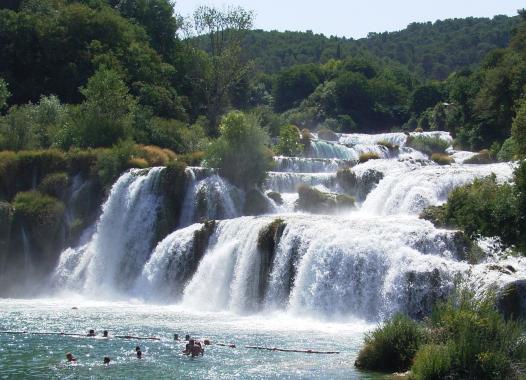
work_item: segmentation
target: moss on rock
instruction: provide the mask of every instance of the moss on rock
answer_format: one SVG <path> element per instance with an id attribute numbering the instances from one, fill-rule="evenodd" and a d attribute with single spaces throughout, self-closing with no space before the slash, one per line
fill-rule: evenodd
<path id="1" fill-rule="evenodd" d="M 333 213 L 342 209 L 354 208 L 355 200 L 352 196 L 341 194 L 325 193 L 313 188 L 306 186 L 300 186 L 298 189 L 299 198 L 296 202 L 296 209 L 316 213 Z"/>
<path id="2" fill-rule="evenodd" d="M 267 197 L 259 190 L 255 189 L 252 189 L 247 192 L 245 196 L 245 200 L 243 209 L 244 215 L 260 215 L 268 213 L 271 211 L 271 206 Z"/>
<path id="3" fill-rule="evenodd" d="M 42 181 L 38 187 L 38 189 L 40 192 L 62 200 L 66 198 L 70 181 L 68 175 L 64 172 L 60 172 L 47 175 Z"/>
<path id="4" fill-rule="evenodd" d="M 271 191 L 267 193 L 267 197 L 271 199 L 278 205 L 282 205 L 283 203 L 283 199 L 280 193 Z"/>
<path id="5" fill-rule="evenodd" d="M 438 206 L 429 206 L 423 210 L 419 217 L 422 219 L 430 221 L 434 225 L 439 228 L 443 228 L 447 226 L 446 218 L 447 212 L 447 205 L 446 204 Z"/>
<path id="6" fill-rule="evenodd" d="M 334 132 L 331 130 L 327 128 L 323 128 L 318 131 L 318 138 L 329 141 L 338 141 L 339 139 L 338 135 Z"/>
<path id="7" fill-rule="evenodd" d="M 489 164 L 495 162 L 494 158 L 492 156 L 490 151 L 486 149 L 484 149 L 472 157 L 464 161 L 465 164 Z"/>

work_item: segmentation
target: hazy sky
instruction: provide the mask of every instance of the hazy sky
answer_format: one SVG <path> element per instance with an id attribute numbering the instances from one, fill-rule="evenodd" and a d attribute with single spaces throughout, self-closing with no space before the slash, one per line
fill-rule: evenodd
<path id="1" fill-rule="evenodd" d="M 412 22 L 434 21 L 438 19 L 453 18 L 461 18 L 470 16 L 483 17 L 491 17 L 498 14 L 515 15 L 517 10 L 526 6 L 523 0 L 344 0 L 209 0 L 176 0 L 176 12 L 185 15 L 192 13 L 198 5 L 213 5 L 221 7 L 225 5 L 238 5 L 256 12 L 255 28 L 267 30 L 289 30 L 300 31 L 311 30 L 316 33 L 357 38 L 364 37 L 370 32 L 394 31 L 402 29 Z"/>

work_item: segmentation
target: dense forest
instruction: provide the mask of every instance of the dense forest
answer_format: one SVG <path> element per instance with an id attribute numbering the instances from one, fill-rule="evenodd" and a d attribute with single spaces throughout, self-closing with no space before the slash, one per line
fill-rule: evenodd
<path id="1" fill-rule="evenodd" d="M 496 48 L 507 47 L 513 31 L 520 23 L 520 17 L 496 16 L 492 19 L 482 18 L 450 19 L 441 21 L 422 23 L 412 23 L 406 29 L 395 32 L 371 33 L 366 38 L 356 39 L 341 38 L 334 36 L 327 37 L 322 34 L 316 34 L 310 31 L 304 32 L 284 32 L 255 30 L 248 33 L 243 42 L 243 48 L 247 58 L 254 60 L 257 69 L 269 73 L 277 72 L 285 68 L 299 64 L 316 63 L 324 63 L 332 59 L 341 59 L 367 51 L 378 57 L 385 58 L 402 63 L 422 77 L 429 79 L 444 79 L 451 73 L 459 69 L 472 68 L 481 62 L 487 53 Z"/>
<path id="2" fill-rule="evenodd" d="M 485 161 L 517 159 L 526 153 L 526 103 L 523 96 L 526 83 L 526 27 L 523 10 L 517 17 L 473 18 L 411 25 L 401 32 L 374 34 L 358 41 L 307 33 L 251 31 L 254 18 L 253 12 L 233 7 L 222 9 L 199 7 L 191 18 L 183 19 L 169 0 L 10 0 L 0 8 L 0 150 L 11 151 L 0 163 L 1 198 L 10 203 L 18 192 L 31 189 L 28 183 L 13 182 L 25 151 L 33 150 L 36 156 L 48 148 L 68 153 L 91 149 L 87 164 L 105 187 L 124 169 L 178 160 L 195 166 L 205 157 L 208 164 L 219 167 L 230 180 L 242 187 L 258 186 L 270 164 L 272 152 L 300 154 L 309 132 L 365 132 L 447 130 L 455 139 L 455 147 L 474 150 L 487 149 L 481 156 Z M 237 161 L 253 163 L 250 168 L 231 169 Z M 451 213 L 450 224 L 462 224 Z M 519 205 L 513 218 L 522 218 Z M 517 243 L 522 231 L 509 243 Z"/>

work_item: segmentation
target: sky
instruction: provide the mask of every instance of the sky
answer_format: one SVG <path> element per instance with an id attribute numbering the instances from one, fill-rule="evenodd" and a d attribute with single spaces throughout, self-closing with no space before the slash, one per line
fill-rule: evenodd
<path id="1" fill-rule="evenodd" d="M 358 0 L 216 0 L 176 0 L 176 12 L 183 15 L 189 15 L 200 5 L 213 5 L 219 7 L 230 5 L 236 5 L 255 11 L 256 15 L 254 29 L 302 31 L 311 30 L 315 33 L 356 38 L 366 37 L 369 32 L 395 31 L 403 29 L 412 22 L 420 22 L 442 20 L 447 18 L 482 17 L 492 17 L 499 14 L 510 15 L 517 15 L 516 10 L 526 7 L 524 0 Z"/>

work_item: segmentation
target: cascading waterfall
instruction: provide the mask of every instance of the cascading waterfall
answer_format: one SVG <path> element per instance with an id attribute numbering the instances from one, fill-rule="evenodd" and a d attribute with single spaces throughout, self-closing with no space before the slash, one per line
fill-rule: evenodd
<path id="1" fill-rule="evenodd" d="M 142 267 L 148 258 L 152 248 L 158 209 L 162 203 L 160 197 L 156 191 L 160 174 L 163 168 L 158 167 L 147 170 L 132 170 L 121 176 L 113 186 L 109 196 L 102 208 L 102 216 L 97 223 L 96 232 L 87 244 L 76 249 L 68 249 L 61 256 L 55 275 L 64 286 L 71 288 L 81 286 L 83 291 L 94 294 L 98 291 L 103 289 L 107 292 L 126 289 L 130 285 L 130 281 Z"/>
<path id="2" fill-rule="evenodd" d="M 526 272 L 526 262 L 522 259 L 491 254 L 476 264 L 467 262 L 473 245 L 459 232 L 435 228 L 431 223 L 417 217 L 426 206 L 442 204 L 454 188 L 495 173 L 500 182 L 511 180 L 515 164 L 466 165 L 461 162 L 474 154 L 448 150 L 458 161 L 452 165 L 438 166 L 425 155 L 405 145 L 408 136 L 402 132 L 377 135 L 339 134 L 337 142 L 324 141 L 314 137 L 308 157 L 275 157 L 276 171 L 270 173 L 263 187 L 267 193 L 273 192 L 274 210 L 268 215 L 252 217 L 242 216 L 244 193 L 212 170 L 197 168 L 187 168 L 188 181 L 178 229 L 157 242 L 153 240 L 158 209 L 163 203 L 154 187 L 162 168 L 125 173 L 114 185 L 92 236 L 81 246 L 64 250 L 53 279 L 59 289 L 77 287 L 80 292 L 92 294 L 103 287 L 125 296 L 163 303 L 181 302 L 189 307 L 201 310 L 227 310 L 239 313 L 284 310 L 294 314 L 335 318 L 357 317 L 372 320 L 380 320 L 401 310 L 419 318 L 427 314 L 435 300 L 445 297 L 457 286 L 468 286 L 478 294 L 523 278 Z M 356 209 L 336 215 L 314 215 L 294 211 L 299 185 L 313 186 L 323 192 L 359 194 Z M 451 144 L 451 136 L 445 132 L 425 132 L 409 134 L 437 137 Z M 349 183 L 341 183 L 338 170 L 351 168 L 352 176 Z M 381 158 L 358 164 L 361 153 L 375 153 Z M 514 271 L 494 269 L 507 265 Z"/>

